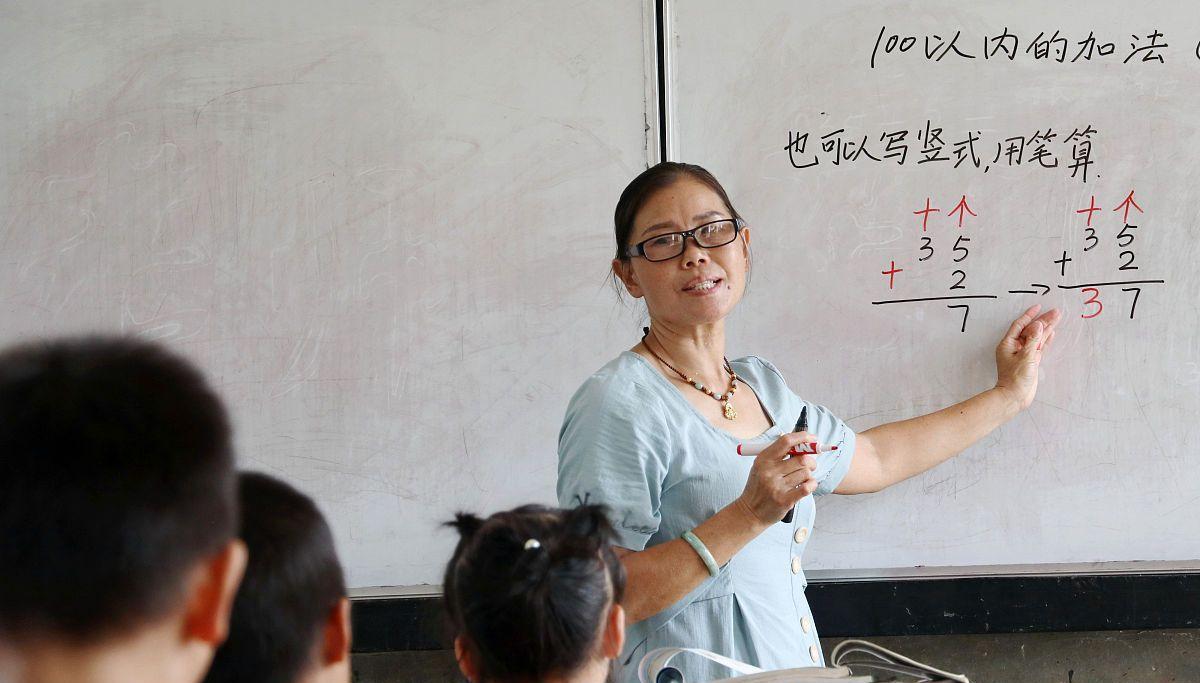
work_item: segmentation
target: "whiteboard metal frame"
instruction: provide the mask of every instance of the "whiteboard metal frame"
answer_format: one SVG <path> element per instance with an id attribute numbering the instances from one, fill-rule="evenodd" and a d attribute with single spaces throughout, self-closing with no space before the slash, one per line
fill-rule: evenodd
<path id="1" fill-rule="evenodd" d="M 661 130 L 662 132 L 659 98 L 659 64 L 658 45 L 659 25 L 656 0 L 643 0 L 643 52 L 644 108 L 643 106 L 645 161 L 648 168 L 662 160 Z"/>
<path id="2" fill-rule="evenodd" d="M 1057 574 L 1048 573 L 1046 565 L 971 568 L 957 576 L 925 574 L 887 579 L 864 577 L 860 580 L 811 581 L 806 591 L 811 609 L 824 637 L 911 636 L 1200 629 L 1200 616 L 1192 606 L 1200 600 L 1200 574 L 1165 565 L 1190 563 L 1099 563 L 1095 565 L 1071 565 L 1092 569 L 1081 574 L 1056 565 Z M 426 585 L 409 588 L 405 597 L 389 594 L 389 589 L 361 589 L 354 591 L 354 652 L 361 653 L 449 649 L 441 598 L 436 586 Z M 982 572 L 1005 572 L 1002 576 Z"/>
<path id="3" fill-rule="evenodd" d="M 658 152 L 651 164 L 663 161 L 678 161 L 677 141 L 674 132 L 675 109 L 672 88 L 675 74 L 673 52 L 674 35 L 672 3 L 668 0 L 648 0 L 646 7 L 651 20 L 648 25 L 653 29 L 648 37 L 653 61 L 648 61 L 647 74 L 654 74 L 646 80 L 654 89 L 654 96 L 647 96 L 647 112 L 651 110 L 650 103 L 653 102 L 655 129 L 655 142 Z"/>

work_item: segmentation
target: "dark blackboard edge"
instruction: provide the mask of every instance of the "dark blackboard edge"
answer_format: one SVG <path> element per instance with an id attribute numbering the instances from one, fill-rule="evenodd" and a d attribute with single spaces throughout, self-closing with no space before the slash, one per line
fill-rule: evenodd
<path id="1" fill-rule="evenodd" d="M 811 582 L 806 592 L 822 637 L 870 637 L 1200 628 L 1200 572 L 1176 573 L 990 576 Z M 449 649 L 438 595 L 355 598 L 353 607 L 354 651 L 358 653 Z"/>
<path id="2" fill-rule="evenodd" d="M 656 75 L 658 100 L 657 104 L 658 118 L 659 150 L 659 161 L 669 161 L 668 136 L 668 109 L 667 102 L 668 96 L 669 78 L 667 58 L 668 37 L 665 35 L 667 22 L 667 14 L 666 0 L 655 0 L 655 19 Z"/>

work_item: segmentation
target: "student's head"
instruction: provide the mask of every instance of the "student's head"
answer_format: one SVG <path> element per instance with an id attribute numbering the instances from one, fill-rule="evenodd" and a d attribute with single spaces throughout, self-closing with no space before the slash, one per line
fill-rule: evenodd
<path id="1" fill-rule="evenodd" d="M 596 670 L 602 680 L 610 661 L 620 655 L 624 636 L 624 614 L 619 604 L 624 588 L 625 573 L 610 543 L 613 534 L 602 507 L 588 505 L 566 510 L 529 505 L 483 518 L 460 513 L 452 524 L 462 535 L 446 571 L 444 582 L 445 602 L 460 668 L 471 683 L 501 683 L 569 679 Z"/>
<path id="2" fill-rule="evenodd" d="M 30 343 L 0 352 L 0 640 L 26 655 L 25 669 L 37 670 L 36 652 L 54 652 L 62 659 L 71 653 L 107 651 L 147 637 L 162 638 L 152 650 L 171 661 L 163 665 L 181 680 L 197 681 L 226 632 L 229 607 L 245 561 L 245 548 L 234 538 L 236 507 L 230 426 L 220 401 L 195 367 L 159 346 L 127 338 L 83 338 Z M 167 675 L 150 669 L 148 677 Z"/>
<path id="3" fill-rule="evenodd" d="M 228 639 L 217 653 L 204 683 L 229 683 L 249 681 L 256 683 L 347 683 L 350 679 L 349 655 L 350 639 L 349 604 L 342 570 L 337 558 L 331 532 L 313 501 L 289 485 L 263 474 L 249 472 L 240 474 L 238 492 L 241 506 L 240 535 L 250 551 L 250 560 L 235 600 Z"/>

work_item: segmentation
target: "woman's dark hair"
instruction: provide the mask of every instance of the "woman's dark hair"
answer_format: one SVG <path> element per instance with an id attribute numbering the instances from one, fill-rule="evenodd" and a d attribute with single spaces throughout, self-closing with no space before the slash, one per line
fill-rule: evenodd
<path id="1" fill-rule="evenodd" d="M 448 524 L 462 535 L 448 565 L 443 585 L 447 617 L 454 636 L 462 636 L 482 681 L 534 681 L 575 672 L 595 654 L 601 624 L 611 606 L 621 601 L 625 579 L 624 570 L 611 545 L 613 532 L 602 506 L 586 505 L 566 510 L 530 504 L 483 519 L 461 512 Z"/>
<path id="2" fill-rule="evenodd" d="M 228 638 L 217 651 L 203 683 L 233 683 L 246 680 L 258 683 L 292 683 L 298 680 L 316 663 L 324 627 L 333 611 L 347 594 L 342 568 L 336 555 L 332 533 L 313 500 L 293 487 L 264 473 L 244 472 L 239 475 L 238 494 L 241 507 L 239 534 L 249 550 L 249 561 L 232 608 Z"/>
<path id="3" fill-rule="evenodd" d="M 622 261 L 629 261 L 625 251 L 633 231 L 636 215 L 650 196 L 684 178 L 691 178 L 706 185 L 720 197 L 732 218 L 741 219 L 740 215 L 733 206 L 724 188 L 710 172 L 698 165 L 675 162 L 662 162 L 645 170 L 629 183 L 620 196 L 614 214 L 616 248 L 615 259 Z"/>

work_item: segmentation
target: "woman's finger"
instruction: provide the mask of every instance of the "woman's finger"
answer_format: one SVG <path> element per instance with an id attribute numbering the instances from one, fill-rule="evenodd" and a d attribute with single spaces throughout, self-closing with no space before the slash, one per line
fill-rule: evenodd
<path id="1" fill-rule="evenodd" d="M 783 435 L 777 439 L 775 443 L 786 445 L 786 452 L 802 444 L 813 443 L 817 441 L 816 437 L 812 434 L 806 431 L 792 432 Z"/>
<path id="2" fill-rule="evenodd" d="M 801 431 L 799 432 L 793 432 L 785 435 L 780 439 L 787 439 L 794 446 L 806 443 L 816 443 L 818 438 L 814 435 L 806 431 Z"/>
<path id="3" fill-rule="evenodd" d="M 784 472 L 782 476 L 789 476 L 798 473 L 803 473 L 807 476 L 811 476 L 815 472 L 816 468 L 815 459 L 807 455 L 803 457 L 811 460 L 808 462 L 801 458 L 794 458 L 785 463 L 790 467 Z"/>
<path id="4" fill-rule="evenodd" d="M 1052 329 L 1046 336 L 1039 349 L 1040 353 L 1044 355 L 1050 348 L 1054 340 L 1057 331 Z"/>
<path id="5" fill-rule="evenodd" d="M 1051 310 L 1044 312 L 1034 320 L 1036 322 L 1040 322 L 1043 324 L 1044 328 L 1047 333 L 1055 327 L 1062 318 L 1062 312 L 1058 309 L 1051 309 Z"/>
<path id="6" fill-rule="evenodd" d="M 1029 332 L 1022 340 L 1023 346 L 1020 352 L 1026 356 L 1031 356 L 1037 351 L 1043 338 L 1043 324 L 1039 321 L 1033 321 L 1028 328 Z"/>
<path id="7" fill-rule="evenodd" d="M 818 482 L 814 478 L 809 478 L 797 485 L 791 492 L 790 498 L 793 505 L 800 500 L 807 496 L 812 494 L 818 486 Z"/>
<path id="8" fill-rule="evenodd" d="M 1055 330 L 1051 327 L 1044 327 L 1042 337 L 1036 348 L 1039 353 L 1044 353 L 1048 344 L 1055 333 Z"/>
<path id="9" fill-rule="evenodd" d="M 790 450 L 799 444 L 811 441 L 815 441 L 815 437 L 806 432 L 787 433 L 777 439 L 757 454 L 755 467 L 771 470 L 776 468 L 779 464 L 788 459 Z M 747 449 L 738 451 L 748 455 Z"/>
<path id="10" fill-rule="evenodd" d="M 1033 320 L 1038 310 L 1040 310 L 1040 304 L 1034 304 L 1013 322 L 1005 335 L 1004 340 L 1009 340 L 1016 341 L 1020 334 L 1029 322 Z"/>
<path id="11" fill-rule="evenodd" d="M 815 479 L 811 476 L 811 472 L 806 469 L 801 469 L 781 478 L 786 489 L 792 490 L 796 490 L 802 487 L 806 482 L 813 482 L 813 489 L 816 485 Z"/>

